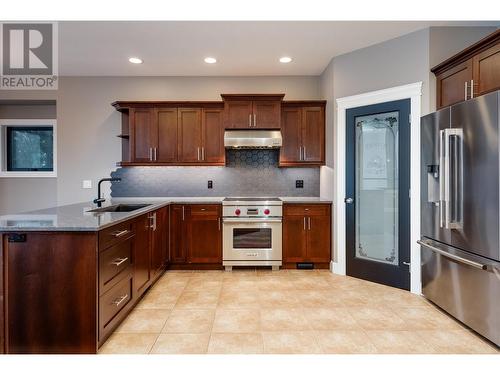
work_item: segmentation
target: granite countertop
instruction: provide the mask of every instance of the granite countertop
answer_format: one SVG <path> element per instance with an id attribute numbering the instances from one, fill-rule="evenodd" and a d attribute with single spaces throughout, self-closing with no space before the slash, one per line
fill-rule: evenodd
<path id="1" fill-rule="evenodd" d="M 18 214 L 0 216 L 0 232 L 31 231 L 79 231 L 83 232 L 96 231 L 139 216 L 143 214 L 160 208 L 172 203 L 198 203 L 202 204 L 217 203 L 221 203 L 223 198 L 215 197 L 176 197 L 174 198 L 167 197 L 163 198 L 118 198 L 105 202 L 103 207 L 121 203 L 134 204 L 150 204 L 146 207 L 129 212 L 111 212 L 97 213 L 88 211 L 96 208 L 96 205 L 90 202 L 86 202 L 49 208 L 40 210 L 26 212 Z"/>
<path id="2" fill-rule="evenodd" d="M 183 204 L 220 204 L 225 197 L 163 197 L 159 198 L 136 197 L 132 198 L 115 198 L 104 203 L 104 207 L 121 203 L 134 204 L 148 204 L 148 206 L 129 212 L 89 212 L 89 210 L 95 209 L 96 205 L 90 202 L 86 202 L 49 208 L 16 214 L 0 216 L 0 232 L 31 231 L 80 231 L 84 232 L 100 230 L 160 208 L 172 203 Z M 279 197 L 285 203 L 332 203 L 332 201 L 316 197 Z"/>

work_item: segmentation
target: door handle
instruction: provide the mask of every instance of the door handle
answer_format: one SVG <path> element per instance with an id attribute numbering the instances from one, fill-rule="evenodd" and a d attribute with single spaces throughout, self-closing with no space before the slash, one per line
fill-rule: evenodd
<path id="1" fill-rule="evenodd" d="M 308 230 L 311 230 L 311 219 L 312 218 L 308 217 Z"/>
<path id="2" fill-rule="evenodd" d="M 249 127 L 252 127 L 252 116 L 253 115 L 249 114 Z"/>
<path id="3" fill-rule="evenodd" d="M 448 229 L 457 229 L 461 228 L 462 197 L 463 161 L 462 152 L 463 144 L 463 130 L 459 128 L 454 128 L 450 129 L 445 129 L 440 131 L 440 179 L 439 183 L 440 187 L 440 227 Z M 453 156 L 450 150 L 451 141 L 453 141 Z"/>
<path id="4" fill-rule="evenodd" d="M 303 146 L 303 160 L 305 161 L 307 157 L 306 156 L 306 146 Z"/>
<path id="5" fill-rule="evenodd" d="M 467 80 L 464 84 L 464 100 L 467 100 L 468 98 L 468 84 Z"/>
<path id="6" fill-rule="evenodd" d="M 197 147 L 197 159 L 199 162 L 200 158 L 200 147 Z"/>
<path id="7" fill-rule="evenodd" d="M 344 201 L 346 204 L 352 204 L 353 202 L 353 198 L 347 197 L 349 198 L 345 198 Z"/>
<path id="8" fill-rule="evenodd" d="M 185 208 L 186 207 L 182 206 L 182 221 L 186 220 L 185 219 Z"/>
<path id="9" fill-rule="evenodd" d="M 154 160 L 157 161 L 157 149 L 155 146 L 154 151 Z"/>
<path id="10" fill-rule="evenodd" d="M 306 217 L 304 217 L 303 220 L 303 228 L 305 232 L 306 229 Z"/>
<path id="11" fill-rule="evenodd" d="M 299 160 L 302 161 L 302 146 L 299 146 Z"/>
<path id="12" fill-rule="evenodd" d="M 153 149 L 151 146 L 149 149 L 149 160 L 152 161 L 153 161 Z"/>
<path id="13" fill-rule="evenodd" d="M 221 228 L 221 219 L 222 218 L 218 217 L 218 229 L 220 232 Z"/>
<path id="14" fill-rule="evenodd" d="M 253 115 L 254 119 L 254 127 L 258 126 L 256 124 L 256 114 Z"/>

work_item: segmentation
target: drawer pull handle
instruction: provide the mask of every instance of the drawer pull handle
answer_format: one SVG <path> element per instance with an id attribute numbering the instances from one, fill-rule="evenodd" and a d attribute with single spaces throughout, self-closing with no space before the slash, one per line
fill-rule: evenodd
<path id="1" fill-rule="evenodd" d="M 127 230 L 121 230 L 123 231 L 118 231 L 111 233 L 114 237 L 121 237 L 129 233 L 131 231 Z"/>
<path id="2" fill-rule="evenodd" d="M 112 302 L 112 304 L 116 305 L 117 308 L 121 303 L 122 303 L 128 298 L 128 294 L 125 294 L 125 295 L 119 298 Z"/>
<path id="3" fill-rule="evenodd" d="M 119 266 L 125 262 L 130 258 L 126 257 L 124 258 L 118 258 L 111 262 L 111 264 L 112 264 L 118 267 Z"/>

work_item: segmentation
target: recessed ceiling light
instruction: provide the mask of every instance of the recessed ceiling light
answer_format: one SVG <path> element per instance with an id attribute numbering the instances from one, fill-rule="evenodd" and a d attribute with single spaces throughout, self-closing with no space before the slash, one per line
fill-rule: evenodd
<path id="1" fill-rule="evenodd" d="M 209 64 L 213 64 L 217 62 L 216 58 L 210 57 L 206 57 L 204 60 L 205 62 Z"/>
<path id="2" fill-rule="evenodd" d="M 137 64 L 142 64 L 143 62 L 143 60 L 139 58 L 135 57 L 130 57 L 129 60 L 130 63 Z"/>
<path id="3" fill-rule="evenodd" d="M 292 59 L 293 58 L 289 57 L 284 56 L 286 57 L 282 57 L 278 60 L 282 63 L 288 63 L 292 61 Z"/>

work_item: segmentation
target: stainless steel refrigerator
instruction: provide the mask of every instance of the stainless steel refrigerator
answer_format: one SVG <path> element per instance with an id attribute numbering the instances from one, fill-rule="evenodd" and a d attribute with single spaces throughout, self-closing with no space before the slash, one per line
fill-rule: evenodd
<path id="1" fill-rule="evenodd" d="M 500 178 L 499 118 L 500 90 L 440 110 L 421 118 L 421 241 L 421 265 L 423 294 L 427 298 L 477 332 L 496 344 L 500 345 Z"/>

